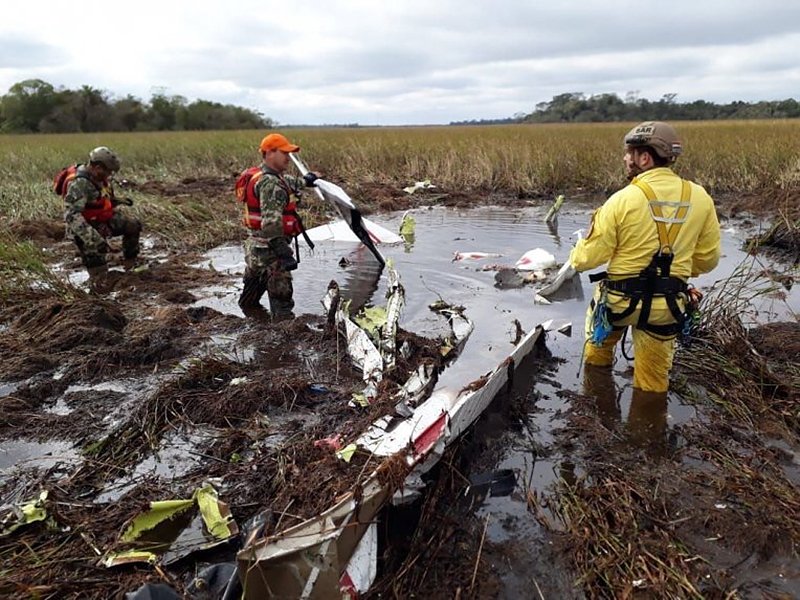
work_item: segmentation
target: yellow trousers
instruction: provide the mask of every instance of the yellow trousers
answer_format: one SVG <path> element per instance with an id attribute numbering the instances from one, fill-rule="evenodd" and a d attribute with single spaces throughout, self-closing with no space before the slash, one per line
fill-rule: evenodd
<path id="1" fill-rule="evenodd" d="M 628 317 L 621 321 L 613 323 L 617 325 L 631 325 L 634 351 L 634 369 L 633 384 L 635 388 L 648 392 L 667 392 L 669 385 L 669 375 L 673 362 L 676 340 L 675 336 L 665 338 L 661 336 L 656 337 L 632 324 L 637 322 L 640 310 L 636 310 Z M 586 323 L 585 364 L 610 367 L 613 362 L 615 346 L 621 338 L 624 330 L 614 330 L 600 347 L 588 342 L 593 310 L 590 306 L 587 312 Z M 668 322 L 672 318 L 666 306 L 658 306 L 655 302 L 651 314 L 657 318 L 656 322 Z M 609 295 L 609 300 L 616 300 L 608 304 L 614 312 L 620 313 L 625 303 Z M 595 301 L 599 300 L 599 294 L 595 294 Z"/>
<path id="2" fill-rule="evenodd" d="M 662 456 L 667 450 L 667 392 L 656 393 L 634 388 L 631 395 L 631 400 L 625 428 L 628 435 L 628 442 L 634 446 L 644 449 L 649 455 Z M 597 366 L 589 364 L 584 367 L 583 393 L 594 399 L 597 415 L 605 426 L 610 430 L 616 430 L 622 421 L 620 402 L 622 391 L 617 388 L 611 368 L 607 366 Z"/>

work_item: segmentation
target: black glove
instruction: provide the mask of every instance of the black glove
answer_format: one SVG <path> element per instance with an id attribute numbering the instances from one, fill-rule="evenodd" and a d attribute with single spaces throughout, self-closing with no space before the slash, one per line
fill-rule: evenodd
<path id="1" fill-rule="evenodd" d="M 303 175 L 303 178 L 307 187 L 315 187 L 315 182 L 318 178 L 318 175 L 310 171 Z"/>
<path id="2" fill-rule="evenodd" d="M 278 258 L 278 264 L 281 269 L 285 271 L 291 271 L 297 269 L 298 263 L 290 246 L 283 238 L 277 238 L 269 241 L 269 246 Z"/>

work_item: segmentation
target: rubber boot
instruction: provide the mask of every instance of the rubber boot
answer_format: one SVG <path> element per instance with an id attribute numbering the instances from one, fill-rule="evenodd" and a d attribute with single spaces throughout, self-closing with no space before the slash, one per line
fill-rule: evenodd
<path id="1" fill-rule="evenodd" d="M 272 321 L 272 316 L 269 310 L 260 304 L 253 306 L 242 306 L 241 309 L 246 318 L 263 323 L 267 323 Z"/>
<path id="2" fill-rule="evenodd" d="M 294 302 L 292 298 L 277 298 L 270 296 L 269 299 L 270 308 L 272 312 L 274 321 L 275 320 L 293 319 L 295 315 L 292 310 L 294 306 Z"/>
<path id="3" fill-rule="evenodd" d="M 141 223 L 137 220 L 130 220 L 126 225 L 123 233 L 122 240 L 123 255 L 125 260 L 136 259 L 139 254 L 140 248 L 140 236 L 142 228 Z"/>
<path id="4" fill-rule="evenodd" d="M 96 294 L 105 294 L 109 292 L 113 289 L 113 282 L 110 280 L 107 265 L 104 264 L 99 266 L 87 267 L 87 271 L 89 275 L 89 285 L 90 291 Z"/>
<path id="5" fill-rule="evenodd" d="M 122 261 L 122 265 L 125 271 L 132 271 L 137 269 L 137 267 L 140 267 L 140 262 L 137 257 L 124 257 Z M 143 266 L 138 270 L 145 270 L 147 266 Z"/>
<path id="6" fill-rule="evenodd" d="M 238 301 L 239 307 L 243 309 L 248 309 L 261 307 L 260 302 L 263 295 L 266 291 L 266 285 L 261 278 L 245 274 L 243 279 L 244 285 L 243 290 Z"/>

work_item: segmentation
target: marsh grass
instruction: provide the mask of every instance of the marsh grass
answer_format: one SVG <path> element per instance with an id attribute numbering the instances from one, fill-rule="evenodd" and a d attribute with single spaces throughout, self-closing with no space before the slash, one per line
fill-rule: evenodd
<path id="1" fill-rule="evenodd" d="M 776 432 L 794 441 L 800 439 L 800 414 L 796 406 L 796 395 L 800 385 L 800 369 L 796 364 L 770 361 L 754 344 L 752 330 L 758 330 L 754 315 L 757 302 L 764 299 L 784 304 L 780 282 L 765 280 L 765 268 L 756 256 L 748 256 L 728 278 L 717 283 L 702 302 L 703 318 L 696 336 L 689 347 L 677 353 L 675 362 L 690 381 L 701 384 L 704 391 L 702 395 L 742 425 L 751 428 L 758 428 L 760 423 L 768 422 L 772 428 L 779 422 L 782 431 Z M 780 346 L 780 340 L 774 338 L 773 343 Z"/>
<path id="2" fill-rule="evenodd" d="M 156 234 L 167 247 L 173 249 L 197 249 L 204 250 L 242 236 L 242 228 L 239 223 L 238 214 L 228 201 L 190 198 L 179 202 L 160 200 L 148 195 L 134 194 L 135 208 L 132 212 L 146 225 L 146 235 Z"/>
<path id="3" fill-rule="evenodd" d="M 302 148 L 301 155 L 309 166 L 333 179 L 348 182 L 377 182 L 402 186 L 425 179 L 447 188 L 539 194 L 585 191 L 600 193 L 615 189 L 624 182 L 621 166 L 622 138 L 630 123 L 485 126 L 481 127 L 427 127 L 292 129 L 284 132 Z M 22 206 L 34 201 L 30 194 L 46 191 L 54 174 L 64 166 L 84 160 L 89 149 L 102 143 L 115 149 L 122 158 L 121 177 L 138 180 L 171 180 L 204 176 L 229 177 L 259 160 L 257 145 L 264 131 L 238 131 L 234 132 L 175 132 L 0 136 L 0 172 L 4 212 L 10 196 Z M 676 170 L 716 191 L 743 192 L 796 186 L 800 179 L 800 121 L 717 121 L 677 123 L 687 149 Z"/>
<path id="4" fill-rule="evenodd" d="M 622 138 L 631 123 L 488 126 L 484 127 L 422 127 L 291 129 L 284 132 L 302 148 L 301 155 L 310 168 L 350 190 L 380 186 L 396 191 L 414 182 L 429 179 L 443 192 L 459 191 L 478 196 L 552 197 L 563 192 L 568 200 L 583 197 L 595 200 L 625 185 L 621 164 Z M 240 212 L 232 197 L 234 178 L 245 167 L 259 163 L 257 145 L 265 131 L 238 131 L 234 132 L 171 132 L 0 136 L 0 223 L 6 226 L 19 221 L 61 220 L 63 209 L 62 201 L 52 193 L 52 179 L 63 166 L 85 161 L 89 150 L 98 145 L 110 145 L 123 159 L 118 178 L 132 181 L 133 213 L 145 222 L 145 234 L 158 236 L 171 248 L 206 248 L 222 242 L 241 239 Z M 796 190 L 800 177 L 800 121 L 678 122 L 677 127 L 685 139 L 686 153 L 677 164 L 677 172 L 708 187 L 712 193 L 760 193 L 769 203 L 772 190 Z M 195 187 L 177 198 L 165 192 L 165 187 L 195 180 L 217 181 L 211 194 Z M 305 219 L 309 227 L 325 220 L 325 215 L 314 211 Z M 354 197 L 357 202 L 368 202 L 370 198 Z"/>
<path id="5" fill-rule="evenodd" d="M 608 464 L 597 464 L 590 478 L 582 478 L 572 486 L 561 480 L 557 500 L 549 497 L 546 502 L 569 536 L 572 558 L 579 574 L 576 583 L 590 599 L 648 597 L 657 589 L 659 597 L 700 599 L 705 597 L 697 585 L 702 565 L 689 549 L 673 537 L 671 524 L 674 520 L 671 506 L 649 487 L 655 482 L 625 476 L 622 470 Z"/>
<path id="6" fill-rule="evenodd" d="M 50 269 L 47 265 L 47 258 L 42 251 L 31 242 L 19 240 L 6 229 L 0 228 L 0 299 L 5 303 L 10 298 L 25 290 L 49 291 L 62 298 L 72 298 L 81 292 L 73 286 L 64 278 Z"/>

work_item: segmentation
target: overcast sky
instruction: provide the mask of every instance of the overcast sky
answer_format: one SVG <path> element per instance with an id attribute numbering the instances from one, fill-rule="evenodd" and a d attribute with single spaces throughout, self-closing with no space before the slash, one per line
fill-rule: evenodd
<path id="1" fill-rule="evenodd" d="M 282 124 L 359 123 L 363 125 L 432 124 L 461 120 L 502 118 L 533 110 L 536 104 L 565 92 L 637 94 L 654 101 L 667 93 L 677 93 L 679 103 L 699 99 L 720 102 L 800 98 L 800 3 L 795 0 L 674 0 L 670 2 L 490 0 L 381 0 L 229 1 L 98 1 L 6 0 L 0 19 L 0 95 L 15 83 L 32 77 L 74 90 L 86 84 L 122 98 L 129 93 L 147 101 L 155 91 L 253 108 Z"/>

